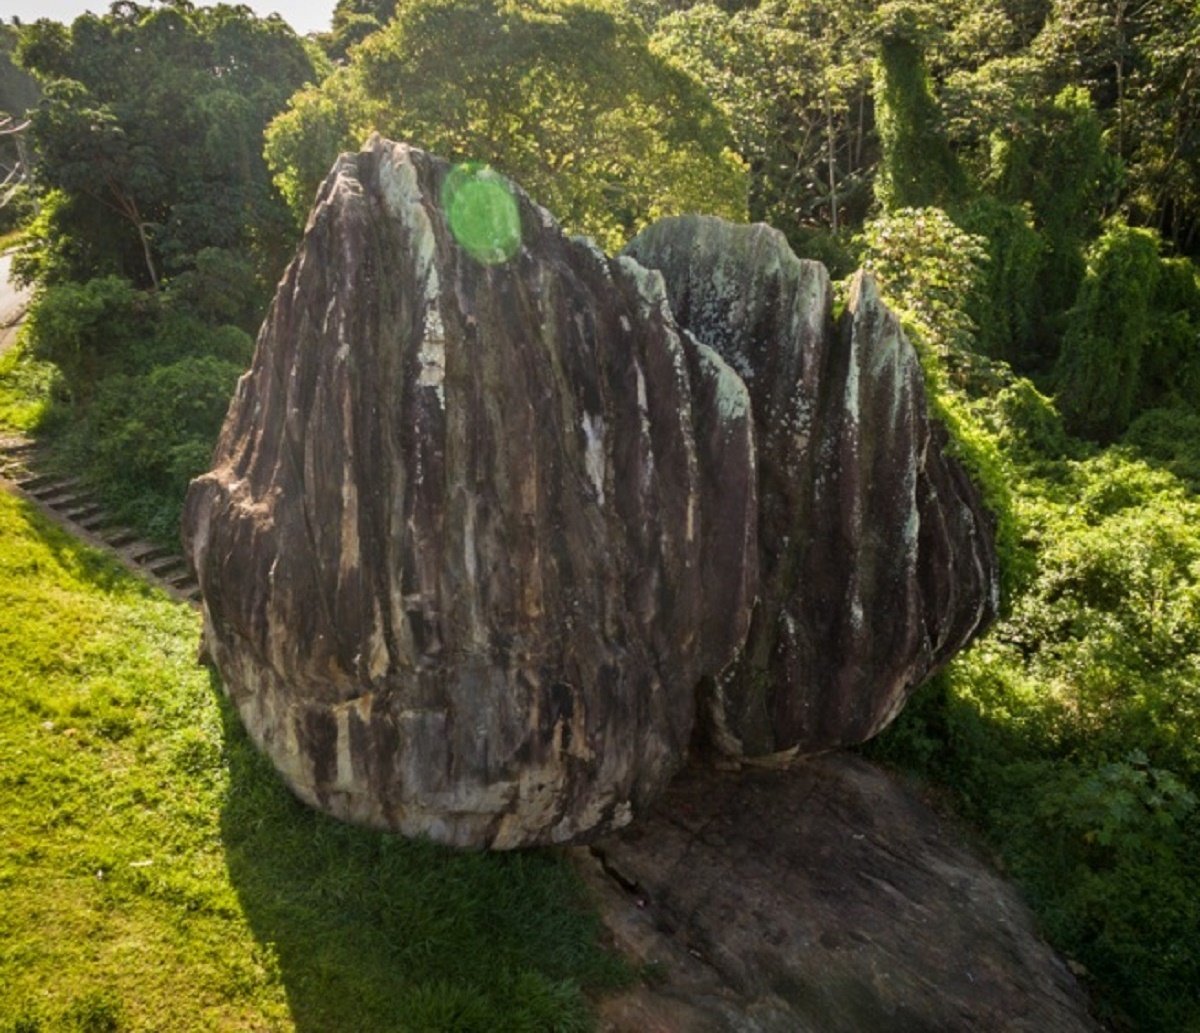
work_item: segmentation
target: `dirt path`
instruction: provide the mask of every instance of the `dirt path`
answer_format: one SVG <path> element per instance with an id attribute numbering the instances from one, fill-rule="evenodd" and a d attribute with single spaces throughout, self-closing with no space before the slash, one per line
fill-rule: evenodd
<path id="1" fill-rule="evenodd" d="M 16 341 L 17 330 L 29 304 L 31 293 L 30 288 L 19 288 L 10 281 L 12 253 L 0 254 L 0 356 Z"/>

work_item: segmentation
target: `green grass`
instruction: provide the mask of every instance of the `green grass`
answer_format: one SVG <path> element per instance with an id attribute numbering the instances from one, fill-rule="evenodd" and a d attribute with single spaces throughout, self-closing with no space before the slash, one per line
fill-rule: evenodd
<path id="1" fill-rule="evenodd" d="M 623 965 L 598 946 L 598 927 L 574 875 L 557 855 L 535 852 L 502 855 L 459 853 L 341 825 L 296 803 L 248 741 L 209 671 L 195 665 L 198 618 L 45 522 L 26 504 L 0 491 L 0 966 L 0 1030 L 433 1030 L 575 1030 L 589 1027 L 588 994 L 623 981 Z"/>
<path id="2" fill-rule="evenodd" d="M 0 432 L 18 432 L 29 433 L 37 430 L 44 421 L 50 406 L 52 391 L 57 372 L 52 364 L 34 359 L 23 341 L 19 341 L 0 357 Z"/>

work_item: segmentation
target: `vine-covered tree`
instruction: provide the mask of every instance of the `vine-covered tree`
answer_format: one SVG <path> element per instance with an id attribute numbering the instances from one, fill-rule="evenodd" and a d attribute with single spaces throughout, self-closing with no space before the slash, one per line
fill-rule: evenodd
<path id="1" fill-rule="evenodd" d="M 1155 237 L 1148 231 L 1132 228 L 1114 219 L 1088 253 L 1087 269 L 1076 304 L 1071 310 L 1057 369 L 1058 401 L 1069 429 L 1082 436 L 1106 442 L 1114 439 L 1129 425 L 1139 391 L 1142 354 L 1151 332 L 1151 303 L 1160 269 Z"/>
<path id="2" fill-rule="evenodd" d="M 883 5 L 876 14 L 880 42 L 875 85 L 876 118 L 882 154 L 875 181 L 875 196 L 885 210 L 934 206 L 944 207 L 962 199 L 966 191 L 966 179 L 943 129 L 941 112 L 932 90 L 923 52 L 927 15 L 922 5 L 902 2 Z"/>

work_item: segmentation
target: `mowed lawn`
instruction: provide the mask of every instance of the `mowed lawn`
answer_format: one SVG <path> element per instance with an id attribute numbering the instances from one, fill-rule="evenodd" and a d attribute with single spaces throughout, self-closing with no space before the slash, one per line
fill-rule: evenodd
<path id="1" fill-rule="evenodd" d="M 623 965 L 599 946 L 599 927 L 574 876 L 561 857 L 540 851 L 500 855 L 460 853 L 343 826 L 296 803 L 244 736 L 214 677 L 195 663 L 199 618 L 55 528 L 20 500 L 0 490 L 0 1031 L 297 1029 L 319 1031 L 587 1029 L 590 996 L 627 978 Z"/>

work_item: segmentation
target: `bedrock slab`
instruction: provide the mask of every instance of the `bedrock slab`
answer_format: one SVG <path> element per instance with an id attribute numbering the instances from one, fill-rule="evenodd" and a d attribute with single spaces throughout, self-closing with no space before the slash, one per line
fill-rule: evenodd
<path id="1" fill-rule="evenodd" d="M 616 1033 L 1044 1033 L 1084 1033 L 1101 1028 L 1089 1017 L 1085 995 L 1064 962 L 1037 935 L 1029 912 L 1014 889 L 960 843 L 962 835 L 884 770 L 850 754 L 836 753 L 808 759 L 787 770 L 722 771 L 690 766 L 638 824 L 574 852 L 619 947 L 655 974 L 651 982 L 601 1003 L 601 1029 Z"/>

